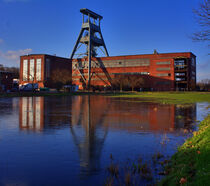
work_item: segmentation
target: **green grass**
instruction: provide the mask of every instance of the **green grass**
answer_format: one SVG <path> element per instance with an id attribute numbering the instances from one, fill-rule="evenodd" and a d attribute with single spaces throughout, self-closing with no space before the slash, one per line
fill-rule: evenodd
<path id="1" fill-rule="evenodd" d="M 198 186 L 209 185 L 210 175 L 210 114 L 200 123 L 198 131 L 193 133 L 193 137 L 189 138 L 180 148 L 179 146 L 177 153 L 172 157 L 171 162 L 166 168 L 165 166 L 166 172 L 170 173 L 157 185 L 161 186 L 166 185 L 174 186 L 172 185 L 180 185 L 180 181 L 183 182 L 183 185 L 193 185 Z"/>
<path id="2" fill-rule="evenodd" d="M 120 94 L 112 95 L 112 97 L 127 98 L 138 98 L 139 102 L 140 101 L 157 102 L 165 104 L 183 104 L 199 102 L 210 102 L 210 92 L 143 92 L 139 93 L 124 93 Z"/>
<path id="3" fill-rule="evenodd" d="M 62 96 L 83 95 L 101 95 L 113 97 L 124 98 L 128 98 L 128 101 L 131 101 L 130 98 L 138 98 L 132 101 L 139 102 L 156 102 L 166 104 L 183 104 L 201 102 L 210 102 L 210 92 L 140 92 L 142 93 L 136 92 L 116 92 L 118 93 L 110 92 L 83 92 L 79 91 L 79 92 L 70 93 L 62 92 L 58 92 L 52 93 L 54 92 L 30 92 L 10 93 L 0 93 L 0 98 L 3 97 L 13 97 L 34 96 Z"/>

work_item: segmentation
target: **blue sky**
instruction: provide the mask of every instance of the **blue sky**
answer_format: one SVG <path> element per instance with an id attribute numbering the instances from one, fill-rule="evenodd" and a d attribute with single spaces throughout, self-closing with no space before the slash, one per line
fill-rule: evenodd
<path id="1" fill-rule="evenodd" d="M 209 48 L 207 43 L 192 42 L 190 37 L 194 31 L 198 30 L 199 28 L 195 21 L 192 11 L 192 9 L 198 7 L 200 0 L 129 0 L 109 0 L 103 1 L 91 0 L 93 1 L 83 0 L 0 0 L 0 64 L 7 66 L 19 66 L 19 56 L 30 53 L 45 53 L 65 57 L 69 57 L 77 38 L 81 27 L 82 17 L 79 10 L 82 8 L 88 8 L 103 16 L 102 25 L 102 33 L 110 56 L 140 54 L 151 54 L 155 48 L 159 53 L 178 52 L 193 52 L 197 57 L 197 74 L 198 80 L 206 78 L 210 78 L 210 64 Z"/>

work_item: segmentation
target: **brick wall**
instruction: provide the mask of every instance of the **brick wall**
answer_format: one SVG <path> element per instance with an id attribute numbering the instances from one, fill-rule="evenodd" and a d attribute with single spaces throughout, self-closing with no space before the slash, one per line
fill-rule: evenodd
<path id="1" fill-rule="evenodd" d="M 91 85 L 96 86 L 110 86 L 115 74 L 118 73 L 138 73 L 144 75 L 148 74 L 147 80 L 148 84 L 147 85 L 147 89 L 149 85 L 149 87 L 155 90 L 174 90 L 175 86 L 174 85 L 175 78 L 174 73 L 174 59 L 179 58 L 184 58 L 191 59 L 194 55 L 190 53 L 174 53 L 160 54 L 140 55 L 124 56 L 120 56 L 97 58 L 93 58 L 91 64 L 92 68 L 91 69 Z M 74 59 L 72 63 L 72 75 L 73 83 L 79 86 L 80 89 L 83 89 L 86 82 L 82 79 L 80 74 L 77 68 L 84 68 L 80 71 L 84 76 L 87 80 L 88 72 L 88 66 L 87 57 L 82 59 Z M 189 86 L 191 86 L 189 82 Z"/>
<path id="2" fill-rule="evenodd" d="M 52 78 L 52 74 L 55 69 L 60 70 L 64 69 L 70 72 L 69 73 L 69 74 L 71 77 L 72 67 L 70 59 L 54 56 L 42 54 L 34 54 L 36 55 L 32 55 L 22 56 L 20 58 L 20 83 L 21 85 L 27 83 L 38 83 L 39 87 L 44 87 L 44 84 Z M 34 60 L 34 75 L 30 80 L 31 75 L 30 72 L 30 68 L 31 60 Z M 37 64 L 40 59 L 41 61 L 41 75 L 40 73 L 41 78 L 39 79 L 37 79 L 38 70 Z M 27 66 L 27 72 L 24 73 L 27 74 L 27 78 L 25 78 L 23 70 L 24 62 L 25 61 L 26 61 L 28 65 Z"/>

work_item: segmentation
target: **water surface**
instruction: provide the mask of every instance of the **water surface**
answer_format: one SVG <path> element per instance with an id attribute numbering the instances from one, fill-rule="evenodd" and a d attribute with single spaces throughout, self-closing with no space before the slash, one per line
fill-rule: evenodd
<path id="1" fill-rule="evenodd" d="M 129 100 L 99 96 L 78 96 L 64 97 L 38 97 L 0 98 L 0 173 L 0 185 L 104 185 L 107 175 L 107 168 L 110 163 L 110 153 L 115 160 L 121 164 L 129 159 L 135 159 L 140 157 L 145 161 L 150 161 L 156 153 L 161 152 L 165 157 L 170 156 L 175 152 L 178 145 L 182 144 L 189 135 L 188 131 L 192 131 L 196 129 L 196 121 L 204 118 L 208 111 L 206 108 L 207 103 L 202 103 L 187 105 L 163 105 L 155 103 L 148 103 L 138 102 L 134 99 Z"/>

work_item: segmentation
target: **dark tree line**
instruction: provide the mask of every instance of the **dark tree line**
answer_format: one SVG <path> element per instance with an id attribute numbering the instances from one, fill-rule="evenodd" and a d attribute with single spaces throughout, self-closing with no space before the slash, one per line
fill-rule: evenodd
<path id="1" fill-rule="evenodd" d="M 71 72 L 70 74 L 69 70 L 61 69 L 57 69 L 52 72 L 52 75 L 50 79 L 46 80 L 45 85 L 46 87 L 50 87 L 55 88 L 58 90 L 63 89 L 61 88 L 65 85 L 71 85 L 72 83 Z"/>
<path id="2" fill-rule="evenodd" d="M 13 73 L 13 78 L 17 78 L 18 80 L 19 76 L 19 68 L 17 67 L 6 67 L 1 64 L 0 65 L 0 71 L 9 72 Z"/>
<path id="3" fill-rule="evenodd" d="M 119 91 L 126 90 L 130 90 L 135 91 L 133 90 L 138 89 L 144 87 L 145 82 L 142 76 L 138 75 L 128 75 L 120 74 L 122 75 L 117 75 L 113 78 L 112 83 L 113 88 L 116 89 L 121 90 Z"/>
<path id="4" fill-rule="evenodd" d="M 197 89 L 203 91 L 210 91 L 210 79 L 205 79 L 201 80 L 201 81 L 197 83 Z"/>

